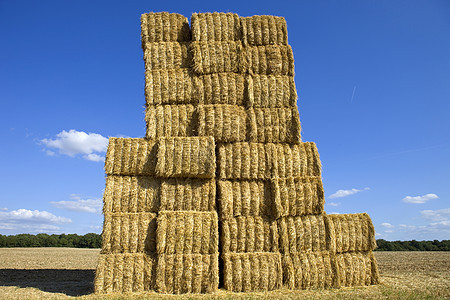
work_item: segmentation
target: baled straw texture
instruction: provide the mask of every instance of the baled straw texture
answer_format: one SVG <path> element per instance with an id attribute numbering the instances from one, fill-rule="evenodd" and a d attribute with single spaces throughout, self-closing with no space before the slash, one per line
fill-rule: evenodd
<path id="1" fill-rule="evenodd" d="M 216 183 L 214 179 L 177 178 L 169 178 L 161 181 L 160 210 L 175 211 L 185 210 L 196 211 L 216 211 Z"/>
<path id="2" fill-rule="evenodd" d="M 261 75 L 255 74 L 255 75 L 246 75 L 247 96 L 248 100 L 247 106 L 252 107 L 296 107 L 297 93 L 294 78 L 293 76 L 279 75 Z"/>
<path id="3" fill-rule="evenodd" d="M 281 255 L 278 253 L 256 252 L 258 253 L 226 253 L 222 254 L 224 265 L 223 271 L 224 275 L 224 289 L 235 292 L 245 292 L 268 291 L 280 288 L 282 284 L 282 278 Z"/>
<path id="4" fill-rule="evenodd" d="M 337 278 L 334 254 L 327 251 L 317 251 L 315 252 L 301 252 L 282 255 L 283 279 L 285 285 L 290 289 L 326 288 L 337 287 Z"/>
<path id="5" fill-rule="evenodd" d="M 189 69 L 171 69 L 167 70 L 150 70 L 145 73 L 145 95 L 147 108 L 153 105 L 168 104 L 195 104 L 199 101 L 194 97 L 193 76 Z"/>
<path id="6" fill-rule="evenodd" d="M 110 293 L 114 292 L 118 293 L 139 292 L 154 290 L 154 281 L 156 265 L 154 256 L 142 253 L 121 253 L 119 254 L 100 254 L 99 256 L 94 284 L 95 293 Z"/>
<path id="7" fill-rule="evenodd" d="M 189 68 L 192 64 L 192 58 L 190 53 L 188 50 L 190 42 L 155 42 L 153 43 L 146 43 L 143 45 L 144 51 L 144 55 L 145 69 L 147 72 L 152 70 L 169 69 Z"/>
<path id="8" fill-rule="evenodd" d="M 271 190 L 272 190 L 275 207 L 275 215 L 277 218 L 287 216 L 299 216 L 313 214 L 321 214 L 324 210 L 324 202 L 325 204 L 324 192 L 321 178 L 317 176 L 315 177 L 300 177 L 276 178 L 271 181 Z"/>
<path id="9" fill-rule="evenodd" d="M 116 138 L 110 137 L 105 162 L 105 171 L 107 175 L 155 175 L 156 155 L 156 143 L 157 142 L 141 138 Z"/>
<path id="10" fill-rule="evenodd" d="M 272 178 L 277 177 L 281 178 L 305 176 L 321 176 L 321 164 L 319 155 L 315 143 L 311 142 L 305 142 L 300 144 L 272 144 Z"/>
<path id="11" fill-rule="evenodd" d="M 195 109 L 193 105 L 159 105 L 147 107 L 145 119 L 147 124 L 146 135 L 147 139 L 154 139 L 160 137 L 183 136 L 192 136 L 196 135 L 197 129 L 196 127 L 197 123 L 194 113 Z"/>
<path id="12" fill-rule="evenodd" d="M 267 15 L 264 16 L 240 17 L 242 29 L 243 36 L 243 40 L 244 44 L 249 45 L 288 45 L 287 25 L 285 19 L 281 17 Z"/>
<path id="13" fill-rule="evenodd" d="M 377 284 L 379 280 L 378 268 L 372 252 L 368 251 L 369 252 L 351 252 L 336 254 L 336 271 L 338 280 L 338 284 L 340 287 L 355 286 L 362 286 L 366 285 Z"/>
<path id="14" fill-rule="evenodd" d="M 291 108 L 252 108 L 248 110 L 249 134 L 249 140 L 253 142 L 274 143 L 301 143 L 301 128 L 297 106 Z"/>
<path id="15" fill-rule="evenodd" d="M 219 238 L 218 227 L 218 218 L 216 212 L 173 211 L 161 211 L 157 218 L 156 245 L 158 254 L 211 254 L 218 253 L 218 242 Z"/>
<path id="16" fill-rule="evenodd" d="M 212 136 L 216 142 L 231 142 L 244 141 L 247 136 L 247 114 L 245 110 L 242 106 L 232 105 L 217 104 L 215 105 L 202 105 L 198 106 L 198 136 Z"/>
<path id="17" fill-rule="evenodd" d="M 278 252 L 278 234 L 277 223 L 263 217 L 243 216 L 241 217 L 237 217 L 222 221 L 221 235 L 222 253 L 235 252 Z"/>
<path id="18" fill-rule="evenodd" d="M 143 45 L 148 42 L 186 42 L 190 41 L 191 37 L 188 19 L 184 16 L 176 13 L 161 12 L 157 13 L 147 13 L 141 15 L 141 38 Z"/>
<path id="19" fill-rule="evenodd" d="M 159 192 L 160 180 L 154 177 L 142 176 L 123 176 L 111 175 L 106 178 L 106 185 L 103 200 L 104 204 L 102 212 L 107 213 L 111 212 L 116 213 L 122 212 L 125 213 L 148 212 L 157 212 L 159 208 Z"/>
<path id="20" fill-rule="evenodd" d="M 336 246 L 336 252 L 341 253 L 341 252 L 362 251 L 369 251 L 376 248 L 375 231 L 371 220 L 368 214 L 364 213 L 358 214 L 342 214 L 326 215 L 332 225 Z"/>
<path id="21" fill-rule="evenodd" d="M 294 76 L 294 59 L 292 49 L 289 45 L 268 45 L 264 46 L 255 46 L 243 47 L 242 59 L 240 64 L 241 66 L 240 70 L 252 74 L 281 75 L 285 75 Z"/>
<path id="22" fill-rule="evenodd" d="M 174 137 L 172 138 L 160 138 L 158 142 L 157 160 L 156 167 L 156 175 L 163 177 L 184 177 L 207 178 L 215 178 L 215 145 L 213 137 Z"/>
<path id="23" fill-rule="evenodd" d="M 218 191 L 217 200 L 219 207 L 220 220 L 225 220 L 241 216 L 253 216 L 272 217 L 273 198 L 272 195 L 269 182 L 265 181 L 223 181 L 221 180 L 217 182 Z"/>
<path id="24" fill-rule="evenodd" d="M 329 235 L 328 229 L 324 220 L 324 215 L 306 215 L 308 216 L 287 217 L 283 217 L 277 220 L 277 224 L 280 238 L 279 242 L 280 252 L 285 254 L 288 253 L 304 252 L 309 251 L 326 251 L 331 249 L 326 236 Z"/>
<path id="25" fill-rule="evenodd" d="M 186 293 L 210 293 L 215 292 L 218 288 L 219 282 L 218 253 L 214 254 L 164 254 L 158 255 L 156 274 L 156 287 L 158 292 L 175 294 Z"/>
<path id="26" fill-rule="evenodd" d="M 191 17 L 192 33 L 192 41 L 241 41 L 242 35 L 239 17 L 237 14 L 229 13 L 221 13 L 216 12 L 212 13 L 193 13 Z"/>
<path id="27" fill-rule="evenodd" d="M 242 45 L 240 41 L 213 42 L 215 41 L 207 42 L 200 41 L 196 42 L 191 42 L 190 49 L 193 61 L 193 71 L 198 74 L 205 74 L 227 72 L 233 72 L 237 73 L 240 69 L 240 64 L 242 52 Z"/>
<path id="28" fill-rule="evenodd" d="M 195 76 L 193 80 L 194 88 L 194 97 L 198 100 L 199 104 L 221 104 L 240 105 L 244 105 L 244 92 L 245 80 L 243 74 L 231 73 L 213 73 L 211 74 Z"/>
<path id="29" fill-rule="evenodd" d="M 140 253 L 138 252 L 153 253 L 156 251 L 156 213 L 104 213 L 104 223 L 102 237 L 102 248 L 101 253 L 107 254 L 112 253 Z"/>

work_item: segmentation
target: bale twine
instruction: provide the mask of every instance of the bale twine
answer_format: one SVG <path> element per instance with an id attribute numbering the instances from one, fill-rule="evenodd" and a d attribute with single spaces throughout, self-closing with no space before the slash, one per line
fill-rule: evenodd
<path id="1" fill-rule="evenodd" d="M 144 58 L 145 68 L 146 72 L 154 70 L 167 69 L 172 69 L 189 68 L 192 64 L 192 58 L 191 54 L 188 50 L 190 42 L 154 42 L 150 43 L 144 43 L 143 47 L 144 49 Z"/>
<path id="2" fill-rule="evenodd" d="M 221 42 L 211 41 L 207 42 L 199 41 L 195 42 L 191 42 L 189 50 L 192 56 L 193 62 L 193 71 L 198 74 L 205 74 L 227 72 L 231 72 L 238 73 L 241 67 L 240 63 L 242 52 L 242 45 L 240 41 L 225 41 Z"/>
<path id="3" fill-rule="evenodd" d="M 194 13 L 191 15 L 192 37 L 192 41 L 239 41 L 242 37 L 239 15 L 232 13 L 221 13 L 215 12 L 213 13 Z"/>
<path id="4" fill-rule="evenodd" d="M 184 16 L 176 13 L 161 12 L 157 13 L 150 12 L 152 13 L 141 14 L 141 39 L 143 44 L 150 42 L 185 42 L 190 41 L 191 37 L 188 19 Z"/>
<path id="5" fill-rule="evenodd" d="M 145 88 L 146 106 L 149 107 L 154 105 L 179 104 L 196 104 L 198 100 L 195 95 L 195 91 L 193 85 L 193 77 L 192 72 L 188 69 L 173 69 L 163 70 L 147 70 L 145 73 Z"/>
<path id="6" fill-rule="evenodd" d="M 189 136 L 195 136 L 197 132 L 197 122 L 195 114 L 195 107 L 192 105 L 158 105 L 156 106 L 148 106 L 146 110 L 145 120 L 147 125 L 146 134 L 147 139 L 154 139 L 160 137 L 167 137 L 178 136 L 182 137 Z"/>
<path id="7" fill-rule="evenodd" d="M 221 104 L 240 105 L 244 105 L 244 92 L 245 80 L 243 74 L 231 73 L 211 73 L 213 74 L 199 75 L 195 76 L 193 80 L 195 100 L 196 98 L 200 104 Z"/>
<path id="8" fill-rule="evenodd" d="M 244 44 L 256 46 L 261 45 L 288 45 L 287 25 L 285 19 L 282 17 L 272 16 L 268 16 L 263 16 L 241 17 L 240 20 L 242 28 L 243 40 Z"/>
<path id="9" fill-rule="evenodd" d="M 280 75 L 285 75 L 294 76 L 294 59 L 292 49 L 289 45 L 267 45 L 263 46 L 253 46 L 243 47 L 241 63 L 241 71 L 251 74 Z"/>
<path id="10" fill-rule="evenodd" d="M 296 107 L 297 95 L 294 78 L 293 76 L 273 75 L 254 74 L 254 75 L 246 75 L 246 88 L 248 101 L 247 106 L 252 107 Z"/>

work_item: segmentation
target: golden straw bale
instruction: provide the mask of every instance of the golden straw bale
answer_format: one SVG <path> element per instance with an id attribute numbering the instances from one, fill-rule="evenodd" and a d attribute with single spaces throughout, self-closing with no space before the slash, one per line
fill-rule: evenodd
<path id="1" fill-rule="evenodd" d="M 287 25 L 285 19 L 282 17 L 267 15 L 260 16 L 256 15 L 251 17 L 242 17 L 240 18 L 242 29 L 243 38 L 243 42 L 247 45 L 288 45 Z"/>
<path id="2" fill-rule="evenodd" d="M 279 75 L 271 75 L 255 74 L 246 76 L 246 97 L 248 100 L 247 106 L 252 107 L 296 107 L 297 93 L 294 78 L 293 76 Z"/>
<path id="3" fill-rule="evenodd" d="M 145 74 L 145 94 L 147 107 L 152 105 L 169 104 L 196 104 L 198 101 L 194 94 L 193 79 L 192 71 L 189 69 L 173 69 L 163 70 L 148 70 Z"/>
<path id="4" fill-rule="evenodd" d="M 208 42 L 200 41 L 191 42 L 189 50 L 192 56 L 193 62 L 193 69 L 196 74 L 205 74 L 227 72 L 238 72 L 240 69 L 240 58 L 242 54 L 242 45 L 240 41 L 223 41 L 219 42 L 211 41 Z"/>
<path id="5" fill-rule="evenodd" d="M 146 139 L 154 139 L 159 137 L 186 136 L 192 136 L 196 135 L 197 129 L 197 123 L 195 115 L 195 107 L 192 105 L 158 105 L 156 106 L 148 106 L 146 110 L 145 120 L 147 125 L 146 134 Z"/>
<path id="6" fill-rule="evenodd" d="M 154 257 L 151 255 L 143 253 L 120 253 L 118 254 L 100 254 L 99 256 L 94 284 L 95 293 L 124 293 L 149 291 L 154 289 L 154 280 L 156 265 Z"/>
<path id="7" fill-rule="evenodd" d="M 156 155 L 156 142 L 154 141 L 141 138 L 116 138 L 110 137 L 105 162 L 105 171 L 107 175 L 155 175 Z"/>
<path id="8" fill-rule="evenodd" d="M 221 13 L 216 12 L 212 13 L 193 13 L 191 16 L 192 38 L 193 41 L 241 41 L 242 35 L 239 17 L 237 14 L 231 13 Z"/>
<path id="9" fill-rule="evenodd" d="M 249 126 L 249 140 L 253 142 L 274 143 L 301 143 L 301 128 L 297 106 L 291 108 L 251 108 L 247 110 Z"/>
<path id="10" fill-rule="evenodd" d="M 330 250 L 327 241 L 327 230 L 323 215 L 306 215 L 308 216 L 283 217 L 277 220 L 277 225 L 279 238 L 279 247 L 282 254 L 310 251 L 325 251 Z"/>
<path id="11" fill-rule="evenodd" d="M 218 158 L 217 162 L 218 172 L 218 177 L 222 179 L 270 179 L 272 170 L 272 160 L 273 144 L 239 142 L 235 143 L 227 144 L 218 143 Z"/>
<path id="12" fill-rule="evenodd" d="M 181 210 L 204 211 L 216 211 L 216 183 L 214 179 L 177 178 L 170 178 L 161 180 L 160 210 L 177 211 Z"/>
<path id="13" fill-rule="evenodd" d="M 146 43 L 143 45 L 144 51 L 144 56 L 145 68 L 146 72 L 153 70 L 167 69 L 171 69 L 190 68 L 192 64 L 192 58 L 191 54 L 189 50 L 189 42 L 154 42 L 150 43 Z"/>
<path id="14" fill-rule="evenodd" d="M 163 177 L 184 177 L 207 178 L 215 178 L 215 145 L 213 137 L 170 137 L 168 138 L 160 138 L 158 142 L 157 160 L 156 167 L 156 175 Z"/>
<path id="15" fill-rule="evenodd" d="M 160 254 L 157 259 L 156 278 L 156 288 L 158 292 L 163 293 L 177 294 L 186 293 L 211 293 L 217 291 L 219 283 L 218 252 L 214 254 Z"/>
<path id="16" fill-rule="evenodd" d="M 372 251 L 367 251 L 365 252 L 349 252 L 336 254 L 336 270 L 338 281 L 340 287 L 369 285 L 378 283 L 379 278 L 378 269 Z"/>
<path id="17" fill-rule="evenodd" d="M 287 216 L 297 216 L 313 214 L 321 214 L 324 210 L 324 202 L 325 204 L 324 192 L 321 177 L 316 176 L 314 177 L 300 177 L 278 178 L 272 179 L 271 184 L 271 189 L 273 193 L 275 208 L 275 215 L 277 218 Z"/>
<path id="18" fill-rule="evenodd" d="M 159 208 L 159 193 L 160 179 L 147 176 L 123 176 L 111 175 L 106 178 L 106 185 L 103 197 L 104 204 L 103 209 L 103 213 L 115 212 L 133 213 L 140 212 L 157 212 Z"/>
<path id="19" fill-rule="evenodd" d="M 241 71 L 253 74 L 278 75 L 285 75 L 294 76 L 294 59 L 292 49 L 289 45 L 267 45 L 263 46 L 255 46 L 243 47 L 241 62 Z"/>
<path id="20" fill-rule="evenodd" d="M 332 233 L 336 242 L 336 252 L 366 251 L 372 250 L 376 248 L 375 231 L 369 215 L 365 213 L 361 213 L 359 214 L 339 214 L 327 215 L 327 217 L 333 225 L 334 232 Z"/>
<path id="21" fill-rule="evenodd" d="M 224 264 L 223 270 L 224 276 L 224 289 L 235 292 L 245 292 L 268 291 L 280 288 L 282 284 L 282 279 L 281 253 L 258 252 L 253 253 L 223 253 L 222 256 Z"/>
<path id="22" fill-rule="evenodd" d="M 303 252 L 291 253 L 282 255 L 283 283 L 290 289 L 326 288 L 337 287 L 337 275 L 333 266 L 335 262 L 334 254 L 332 252 L 324 251 L 317 251 L 313 252 Z"/>
<path id="23" fill-rule="evenodd" d="M 272 217 L 273 212 L 273 199 L 269 182 L 267 181 L 223 181 L 221 180 L 217 182 L 218 192 L 217 199 L 219 207 L 220 219 L 225 220 L 241 216 L 253 216 Z"/>
<path id="24" fill-rule="evenodd" d="M 241 216 L 222 221 L 221 226 L 221 239 L 222 251 L 223 253 L 234 252 L 278 252 L 278 234 L 277 223 L 265 218 L 256 216 Z"/>
<path id="25" fill-rule="evenodd" d="M 197 99 L 200 104 L 219 104 L 242 105 L 244 104 L 244 86 L 245 80 L 243 74 L 231 73 L 211 73 L 213 74 L 198 75 L 193 78 L 194 91 L 193 91 L 195 99 Z"/>
<path id="26" fill-rule="evenodd" d="M 150 12 L 152 13 L 146 13 L 141 15 L 141 38 L 143 45 L 148 42 L 185 42 L 190 41 L 191 37 L 188 19 L 184 16 L 176 13 L 160 12 L 156 13 Z"/>
<path id="27" fill-rule="evenodd" d="M 157 254 L 213 254 L 218 252 L 218 219 L 216 211 L 208 212 L 182 211 L 160 211 L 157 220 L 156 240 Z"/>
<path id="28" fill-rule="evenodd" d="M 198 106 L 198 136 L 213 136 L 216 142 L 229 142 L 244 141 L 247 136 L 247 114 L 243 106 L 219 104 L 213 105 L 202 105 Z"/>
<path id="29" fill-rule="evenodd" d="M 104 213 L 104 224 L 102 236 L 102 248 L 101 253 L 105 254 L 114 253 L 122 253 L 126 252 L 131 253 L 143 252 L 150 253 L 156 251 L 156 213 Z"/>

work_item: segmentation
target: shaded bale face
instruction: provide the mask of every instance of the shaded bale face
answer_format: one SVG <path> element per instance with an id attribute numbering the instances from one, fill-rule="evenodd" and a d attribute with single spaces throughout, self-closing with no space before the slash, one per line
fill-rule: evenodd
<path id="1" fill-rule="evenodd" d="M 245 93 L 245 86 L 244 75 L 235 73 L 211 73 L 213 74 L 200 75 L 194 76 L 194 89 L 195 99 L 198 99 L 199 104 L 219 104 L 240 105 L 244 105 Z"/>
<path id="2" fill-rule="evenodd" d="M 160 105 L 147 107 L 145 119 L 147 126 L 146 135 L 147 139 L 153 140 L 162 137 L 185 137 L 197 135 L 197 123 L 195 111 L 195 107 L 192 105 Z"/>
<path id="3" fill-rule="evenodd" d="M 242 29 L 243 36 L 243 40 L 244 44 L 253 46 L 266 45 L 288 45 L 287 26 L 286 22 L 283 17 L 269 16 L 253 16 L 251 17 L 242 17 L 240 18 Z"/>
<path id="4" fill-rule="evenodd" d="M 205 74 L 229 72 L 239 73 L 242 67 L 242 43 L 239 41 L 228 41 L 220 42 L 212 41 L 210 42 L 196 41 L 191 42 L 189 51 L 193 61 L 193 71 L 197 74 Z"/>
<path id="5" fill-rule="evenodd" d="M 191 15 L 192 33 L 192 41 L 238 41 L 242 39 L 242 34 L 239 15 L 231 13 L 221 13 L 215 12 L 213 13 L 195 13 Z"/>
<path id="6" fill-rule="evenodd" d="M 293 76 L 253 74 L 251 75 L 246 75 L 247 105 L 249 107 L 265 107 L 269 108 L 290 107 L 296 108 L 297 95 L 294 78 Z"/>
<path id="7" fill-rule="evenodd" d="M 182 15 L 174 13 L 160 12 L 162 13 L 147 13 L 141 15 L 141 39 L 144 47 L 146 43 L 177 42 L 186 42 L 190 41 L 191 37 L 188 19 Z"/>
<path id="8" fill-rule="evenodd" d="M 355 286 L 364 286 L 378 283 L 379 278 L 378 269 L 376 262 L 371 251 L 366 252 L 349 252 L 336 254 L 336 270 L 338 283 L 340 287 Z"/>

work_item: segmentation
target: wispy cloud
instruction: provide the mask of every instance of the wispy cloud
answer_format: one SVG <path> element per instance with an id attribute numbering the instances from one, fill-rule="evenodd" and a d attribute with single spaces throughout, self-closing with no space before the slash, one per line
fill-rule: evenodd
<path id="1" fill-rule="evenodd" d="M 108 145 L 108 138 L 96 133 L 86 133 L 82 131 L 77 131 L 72 129 L 68 131 L 64 130 L 57 134 L 54 139 L 43 139 L 39 141 L 49 148 L 58 150 L 60 154 L 66 155 L 73 157 L 80 155 L 85 159 L 98 162 L 104 160 L 103 153 L 105 153 Z M 46 154 L 52 156 L 56 153 L 50 149 L 46 149 Z"/>
<path id="2" fill-rule="evenodd" d="M 45 211 L 22 209 L 10 211 L 0 211 L 0 230 L 6 230 L 20 232 L 54 232 L 60 229 L 57 225 L 62 224 L 70 223 L 73 221 L 68 218 L 57 216 L 49 212 Z"/>
<path id="3" fill-rule="evenodd" d="M 355 189 L 355 188 L 347 190 L 339 190 L 337 191 L 333 194 L 328 197 L 330 199 L 336 198 L 340 198 L 348 196 L 364 191 L 371 190 L 369 189 L 371 188 L 367 187 L 363 189 Z"/>
<path id="4" fill-rule="evenodd" d="M 326 202 L 325 204 L 329 206 L 331 206 L 335 207 L 340 205 L 342 203 L 338 202 Z"/>
<path id="5" fill-rule="evenodd" d="M 71 211 L 81 212 L 96 213 L 101 213 L 102 209 L 102 203 L 103 205 L 102 199 L 82 199 L 78 194 L 73 194 L 69 196 L 73 201 L 51 201 L 50 203 L 54 206 L 58 208 L 65 209 Z"/>
<path id="6" fill-rule="evenodd" d="M 421 204 L 425 203 L 430 200 L 440 198 L 435 194 L 425 194 L 427 195 L 419 196 L 407 196 L 401 200 L 406 203 Z"/>
<path id="7" fill-rule="evenodd" d="M 391 224 L 386 222 L 384 223 L 382 223 L 379 225 L 385 228 L 391 228 L 395 227 Z"/>
<path id="8" fill-rule="evenodd" d="M 444 208 L 446 209 L 430 210 L 422 210 L 421 213 L 422 217 L 424 217 L 424 218 L 432 221 L 435 222 L 449 221 L 450 217 L 450 208 Z"/>

